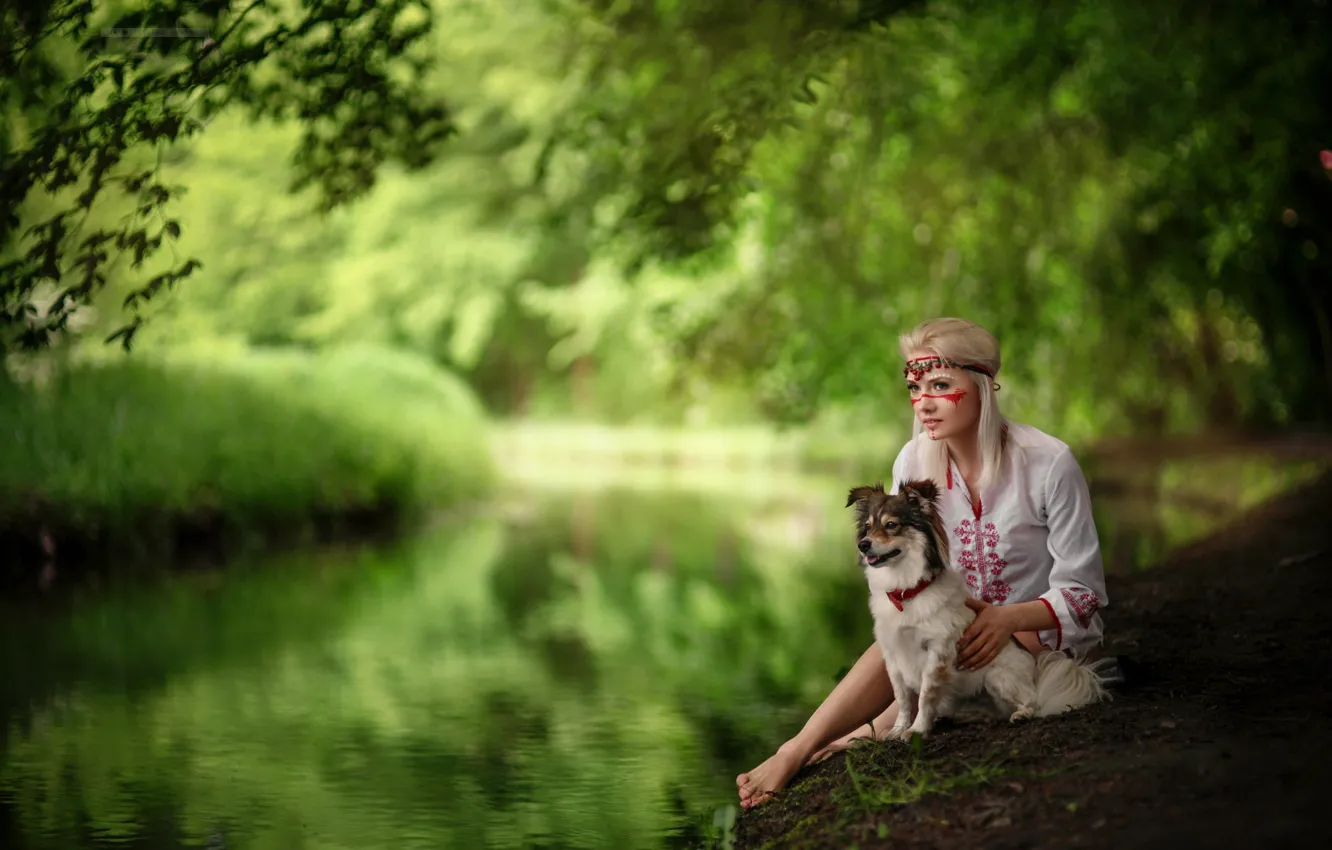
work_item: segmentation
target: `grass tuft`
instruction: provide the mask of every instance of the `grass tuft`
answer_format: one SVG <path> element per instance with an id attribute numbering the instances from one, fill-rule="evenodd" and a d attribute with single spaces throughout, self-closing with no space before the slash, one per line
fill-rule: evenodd
<path id="1" fill-rule="evenodd" d="M 261 539 L 274 533 L 289 534 L 315 522 L 350 516 L 406 517 L 428 507 L 449 505 L 481 495 L 493 479 L 483 412 L 463 382 L 414 357 L 373 349 L 350 349 L 331 353 L 261 352 L 209 358 L 154 360 L 139 356 L 70 367 L 39 387 L 0 383 L 0 527 L 9 539 L 32 540 L 42 535 L 95 552 L 133 550 L 141 554 L 164 554 L 188 536 Z"/>

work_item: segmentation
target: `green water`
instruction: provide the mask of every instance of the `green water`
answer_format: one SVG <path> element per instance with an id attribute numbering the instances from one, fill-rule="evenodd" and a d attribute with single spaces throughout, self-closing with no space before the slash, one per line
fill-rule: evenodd
<path id="1" fill-rule="evenodd" d="M 792 732 L 870 638 L 861 575 L 847 555 L 847 521 L 837 501 L 841 483 L 823 483 L 737 494 L 614 489 L 513 494 L 493 507 L 388 547 L 304 553 L 148 581 L 126 581 L 0 609 L 0 711 L 6 723 L 0 762 L 0 846 L 8 848 L 433 848 L 649 848 L 698 845 L 733 815 L 734 777 Z M 1101 523 L 1120 530 L 1125 522 L 1110 501 L 1097 505 Z"/>
<path id="2" fill-rule="evenodd" d="M 697 841 L 732 794 L 737 765 L 765 749 L 831 681 L 864 635 L 857 572 L 811 541 L 798 507 L 695 496 L 606 492 L 598 495 L 553 495 L 505 505 L 507 514 L 453 522 L 398 546 L 355 553 L 307 555 L 83 594 L 56 611 L 6 612 L 0 678 L 8 723 L 0 782 L 7 847 L 443 848 L 500 847 L 645 848 Z"/>

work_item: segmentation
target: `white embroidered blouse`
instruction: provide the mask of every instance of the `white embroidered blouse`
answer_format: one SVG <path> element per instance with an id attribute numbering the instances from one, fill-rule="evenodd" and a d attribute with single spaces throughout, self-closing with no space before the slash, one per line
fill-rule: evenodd
<path id="1" fill-rule="evenodd" d="M 939 482 L 942 517 L 950 539 L 951 566 L 963 575 L 973 596 L 995 605 L 1041 600 L 1056 619 L 1056 627 L 1039 632 L 1040 642 L 1054 650 L 1069 650 L 1079 658 L 1102 642 L 1103 626 L 1098 610 L 1108 605 L 1102 559 L 1086 480 L 1068 445 L 1032 427 L 1008 421 L 1008 441 L 1002 469 L 981 497 L 980 511 L 973 509 L 966 483 L 950 458 L 947 481 Z M 922 476 L 916 448 L 930 438 L 923 433 L 905 445 L 893 465 L 893 493 L 901 482 Z"/>

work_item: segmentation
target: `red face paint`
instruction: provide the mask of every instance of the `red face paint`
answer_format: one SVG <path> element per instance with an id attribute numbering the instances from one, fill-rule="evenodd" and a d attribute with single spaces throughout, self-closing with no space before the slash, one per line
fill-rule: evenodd
<path id="1" fill-rule="evenodd" d="M 928 398 L 946 400 L 951 402 L 956 406 L 959 404 L 961 399 L 966 395 L 966 391 L 962 390 L 958 390 L 953 392 L 944 394 L 922 394 L 918 397 L 910 400 L 913 407 L 923 399 Z"/>

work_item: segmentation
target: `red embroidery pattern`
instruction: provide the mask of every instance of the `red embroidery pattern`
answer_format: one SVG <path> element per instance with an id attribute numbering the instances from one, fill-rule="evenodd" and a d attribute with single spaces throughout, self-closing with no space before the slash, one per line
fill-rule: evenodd
<path id="1" fill-rule="evenodd" d="M 1074 612 L 1081 626 L 1085 628 L 1090 624 L 1091 617 L 1099 609 L 1099 601 L 1096 595 L 1086 590 L 1075 591 L 1066 588 L 1060 590 L 1070 607 Z"/>
<path id="2" fill-rule="evenodd" d="M 956 564 L 963 571 L 968 587 L 982 600 L 991 604 L 1003 604 L 1011 592 L 1011 586 L 1000 577 L 1009 563 L 996 552 L 999 535 L 993 522 L 982 523 L 978 520 L 965 519 L 952 531 L 961 544 L 956 557 Z"/>

